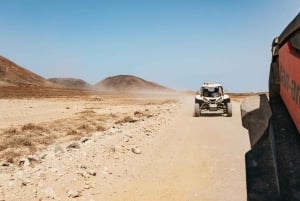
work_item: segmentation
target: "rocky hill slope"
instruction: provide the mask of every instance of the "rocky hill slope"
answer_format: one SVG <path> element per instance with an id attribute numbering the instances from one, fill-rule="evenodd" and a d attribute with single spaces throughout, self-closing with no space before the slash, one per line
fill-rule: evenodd
<path id="1" fill-rule="evenodd" d="M 171 89 L 168 89 L 168 88 L 153 82 L 148 81 L 138 77 L 130 75 L 119 75 L 115 76 L 109 77 L 96 84 L 95 87 L 97 90 L 112 91 L 167 91 Z"/>
<path id="2" fill-rule="evenodd" d="M 90 84 L 85 81 L 81 79 L 71 78 L 50 78 L 48 79 L 51 83 L 52 82 L 56 84 L 59 84 L 65 87 L 70 88 L 87 89 L 88 89 L 92 86 Z"/>
<path id="3" fill-rule="evenodd" d="M 44 86 L 51 86 L 51 84 L 48 80 L 18 65 L 4 57 L 0 56 L 0 86 L 7 85 L 9 86 L 14 85 L 16 86 L 21 85 L 25 85 Z"/>

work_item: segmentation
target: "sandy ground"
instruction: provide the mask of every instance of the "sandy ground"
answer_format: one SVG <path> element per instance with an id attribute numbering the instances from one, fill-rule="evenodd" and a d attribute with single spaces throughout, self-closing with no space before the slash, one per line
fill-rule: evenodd
<path id="1" fill-rule="evenodd" d="M 36 99 L 14 100 L 4 99 L 0 100 L 0 154 L 2 162 L 0 164 L 0 200 L 79 200 L 96 201 L 100 200 L 127 201 L 154 200 L 177 201 L 239 201 L 246 200 L 246 189 L 244 159 L 244 154 L 250 147 L 247 132 L 241 125 L 239 106 L 240 102 L 233 101 L 233 117 L 228 117 L 212 115 L 203 117 L 193 117 L 193 96 L 187 95 L 172 97 L 147 98 L 129 97 L 117 97 L 99 99 L 94 97 L 67 99 Z M 13 144 L 17 142 L 23 142 L 22 146 Z"/>

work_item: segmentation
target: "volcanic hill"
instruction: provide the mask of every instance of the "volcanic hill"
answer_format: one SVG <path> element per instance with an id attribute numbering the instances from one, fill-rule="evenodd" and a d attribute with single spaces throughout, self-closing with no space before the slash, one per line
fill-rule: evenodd
<path id="1" fill-rule="evenodd" d="M 4 57 L 0 56 L 0 85 L 3 86 L 31 85 L 38 86 L 48 86 L 52 84 L 49 81 L 42 77 L 18 65 Z"/>
<path id="2" fill-rule="evenodd" d="M 119 75 L 115 76 L 109 77 L 99 82 L 95 85 L 95 89 L 97 90 L 108 91 L 157 91 L 170 91 L 171 89 L 153 82 L 147 81 L 141 78 L 131 75 Z"/>
<path id="3" fill-rule="evenodd" d="M 85 89 L 90 89 L 91 85 L 85 81 L 81 79 L 71 78 L 50 78 L 48 79 L 51 83 L 52 82 L 56 84 L 59 84 L 63 86 L 68 88 Z"/>

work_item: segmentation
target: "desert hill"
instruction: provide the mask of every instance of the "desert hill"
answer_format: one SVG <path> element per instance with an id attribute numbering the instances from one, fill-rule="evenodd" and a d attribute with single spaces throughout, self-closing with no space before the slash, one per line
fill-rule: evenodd
<path id="1" fill-rule="evenodd" d="M 5 58 L 1 56 L 0 57 L 0 85 L 11 85 L 23 85 L 46 86 L 51 85 L 51 83 L 47 80 L 40 76 L 24 68 Z"/>
<path id="2" fill-rule="evenodd" d="M 10 98 L 39 97 L 48 97 L 71 96 L 76 96 L 87 95 L 88 93 L 87 91 L 79 89 L 75 90 L 71 88 L 67 88 L 62 85 L 57 84 L 53 83 L 42 77 L 20 66 L 15 63 L 4 57 L 0 56 L 0 98 Z"/>
<path id="3" fill-rule="evenodd" d="M 147 81 L 141 78 L 135 76 L 129 75 L 119 75 L 115 76 L 109 77 L 101 81 L 95 85 L 95 89 L 97 90 L 112 91 L 166 91 L 171 89 L 168 89 L 168 88 L 153 82 Z"/>
<path id="4" fill-rule="evenodd" d="M 85 81 L 81 79 L 71 78 L 49 78 L 48 80 L 53 83 L 62 85 L 68 88 L 86 89 L 88 89 L 92 86 L 90 84 Z"/>

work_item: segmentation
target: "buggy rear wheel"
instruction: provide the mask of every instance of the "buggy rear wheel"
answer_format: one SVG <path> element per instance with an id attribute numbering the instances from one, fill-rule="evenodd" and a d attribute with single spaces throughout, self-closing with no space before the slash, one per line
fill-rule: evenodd
<path id="1" fill-rule="evenodd" d="M 232 117 L 232 103 L 227 103 L 226 107 L 227 109 L 227 117 Z"/>

